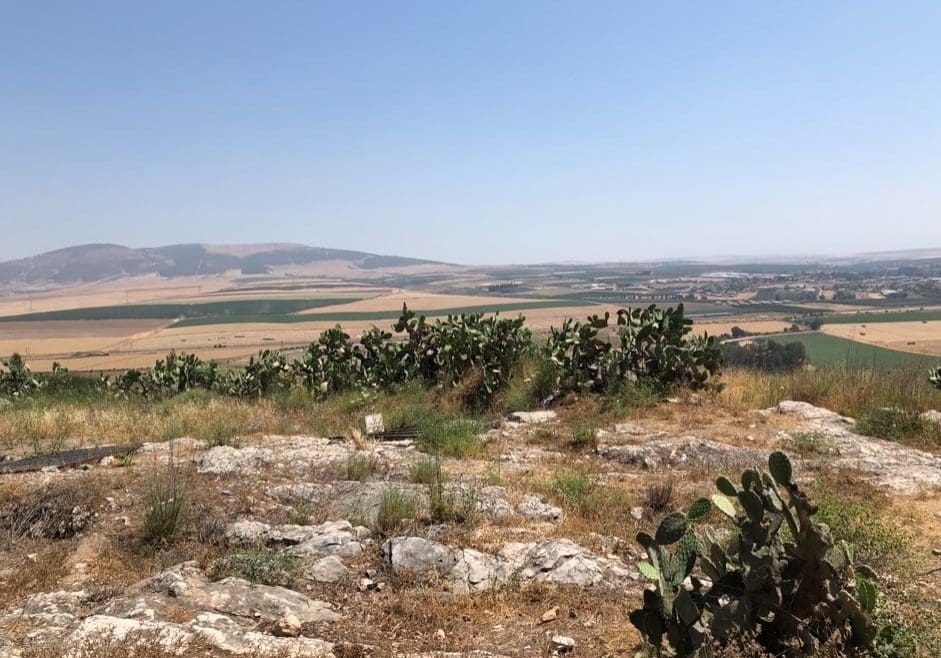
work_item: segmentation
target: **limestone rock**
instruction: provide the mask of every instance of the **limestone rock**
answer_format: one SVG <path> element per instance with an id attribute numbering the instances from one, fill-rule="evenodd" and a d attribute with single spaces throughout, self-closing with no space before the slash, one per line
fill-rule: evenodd
<path id="1" fill-rule="evenodd" d="M 285 524 L 274 526 L 255 521 L 241 521 L 231 524 L 226 528 L 225 535 L 228 542 L 233 545 L 257 545 L 262 544 L 288 546 L 291 553 L 300 557 L 315 558 L 331 555 L 350 557 L 363 554 L 363 541 L 369 537 L 370 529 L 360 526 L 354 527 L 349 521 L 341 520 L 310 526 Z"/>
<path id="2" fill-rule="evenodd" d="M 517 505 L 515 509 L 516 513 L 526 518 L 553 521 L 557 521 L 561 520 L 563 514 L 561 508 L 554 506 L 535 496 L 527 495 L 522 502 Z"/>
<path id="3" fill-rule="evenodd" d="M 132 654 L 137 647 L 158 647 L 169 655 L 183 653 L 191 647 L 207 647 L 237 655 L 269 657 L 292 656 L 307 658 L 333 658 L 332 644 L 318 639 L 295 636 L 306 623 L 330 623 L 340 618 L 329 605 L 284 588 L 254 585 L 237 577 L 211 582 L 193 561 L 176 566 L 118 592 L 107 602 L 101 604 L 98 595 L 84 591 L 36 594 L 26 598 L 21 606 L 0 617 L 0 627 L 14 623 L 23 631 L 17 643 L 6 642 L 0 649 L 4 655 L 16 655 L 21 646 L 56 648 L 65 657 L 88 655 L 104 647 Z M 267 627 L 284 638 L 260 631 Z"/>
<path id="4" fill-rule="evenodd" d="M 239 449 L 231 446 L 218 446 L 211 449 L 200 457 L 197 464 L 197 471 L 202 474 L 226 475 L 245 474 L 254 474 L 275 460 L 271 450 L 254 447 L 248 447 Z"/>
<path id="5" fill-rule="evenodd" d="M 941 426 L 941 411 L 934 410 L 930 410 L 924 412 L 919 415 L 920 420 L 924 422 L 937 424 Z"/>
<path id="6" fill-rule="evenodd" d="M 822 433 L 827 437 L 828 452 L 823 462 L 829 468 L 841 468 L 866 473 L 876 485 L 906 493 L 913 493 L 923 488 L 936 489 L 941 488 L 941 457 L 919 450 L 876 438 L 863 436 L 851 431 L 852 420 L 828 410 L 802 402 L 784 401 L 777 406 L 778 412 L 798 415 L 805 420 L 804 429 Z"/>
<path id="7" fill-rule="evenodd" d="M 847 422 L 851 422 L 851 419 L 846 418 L 830 410 L 821 407 L 817 407 L 809 403 L 801 401 L 796 401 L 786 400 L 781 402 L 776 406 L 776 411 L 782 414 L 798 416 L 806 420 L 821 420 Z"/>
<path id="8" fill-rule="evenodd" d="M 551 410 L 538 410 L 536 411 L 520 411 L 509 414 L 509 420 L 526 424 L 536 424 L 548 422 L 557 418 L 556 412 Z"/>
<path id="9" fill-rule="evenodd" d="M 439 577 L 456 592 L 480 591 L 504 584 L 510 581 L 532 581 L 585 586 L 602 585 L 616 586 L 628 579 L 635 580 L 639 576 L 618 560 L 599 556 L 567 539 L 553 539 L 530 543 L 511 543 L 506 545 L 495 555 L 475 550 L 452 547 L 419 537 L 396 537 L 383 543 L 383 554 L 388 565 L 394 570 L 402 570 Z"/>
<path id="10" fill-rule="evenodd" d="M 754 448 L 742 447 L 694 437 L 686 436 L 648 441 L 642 444 L 599 445 L 597 449 L 598 454 L 609 459 L 640 468 L 657 469 L 665 467 L 678 468 L 693 468 L 703 466 L 734 466 L 759 465 L 766 462 L 768 453 Z"/>
<path id="11" fill-rule="evenodd" d="M 306 572 L 306 576 L 312 580 L 319 582 L 332 583 L 340 582 L 350 576 L 350 571 L 339 557 L 334 555 L 330 555 L 319 559 L 310 566 Z"/>

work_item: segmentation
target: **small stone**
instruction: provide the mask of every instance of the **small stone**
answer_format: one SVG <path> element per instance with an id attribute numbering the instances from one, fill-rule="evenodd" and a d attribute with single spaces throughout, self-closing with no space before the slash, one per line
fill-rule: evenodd
<path id="1" fill-rule="evenodd" d="M 358 588 L 360 592 L 364 592 L 378 588 L 376 584 L 372 579 L 366 578 L 360 578 L 358 584 Z"/>
<path id="2" fill-rule="evenodd" d="M 444 642 L 446 639 L 446 634 L 444 630 L 439 628 L 435 632 L 435 638 L 440 642 Z"/>
<path id="3" fill-rule="evenodd" d="M 301 633 L 302 624 L 298 617 L 292 614 L 287 614 L 276 622 L 273 632 L 274 635 L 280 637 L 296 637 Z"/>
<path id="4" fill-rule="evenodd" d="M 336 583 L 346 578 L 350 572 L 343 562 L 339 557 L 331 555 L 322 558 L 313 563 L 307 572 L 307 577 L 317 582 L 332 583 Z"/>
<path id="5" fill-rule="evenodd" d="M 546 623 L 555 620 L 558 616 L 559 607 L 557 606 L 546 611 L 541 617 L 541 622 Z"/>
<path id="6" fill-rule="evenodd" d="M 576 643 L 574 639 L 568 636 L 556 635 L 551 638 L 552 648 L 558 653 L 566 653 L 574 650 Z"/>
<path id="7" fill-rule="evenodd" d="M 941 412 L 934 410 L 931 410 L 921 413 L 919 417 L 922 421 L 929 423 L 933 423 L 941 425 Z"/>
<path id="8" fill-rule="evenodd" d="M 642 507 L 632 507 L 630 511 L 632 518 L 639 520 L 643 519 L 644 511 Z"/>
<path id="9" fill-rule="evenodd" d="M 941 556 L 941 549 L 937 548 L 932 548 L 932 554 L 936 556 Z"/>
<path id="10" fill-rule="evenodd" d="M 382 414 L 371 414 L 365 416 L 364 423 L 367 435 L 373 435 L 384 431 L 384 422 Z"/>
<path id="11" fill-rule="evenodd" d="M 117 460 L 113 455 L 103 457 L 99 462 L 99 465 L 104 467 L 111 466 L 115 464 Z"/>

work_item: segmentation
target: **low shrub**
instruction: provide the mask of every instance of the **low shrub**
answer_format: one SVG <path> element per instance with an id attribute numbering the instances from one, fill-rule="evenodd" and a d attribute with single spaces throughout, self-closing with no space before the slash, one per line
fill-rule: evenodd
<path id="1" fill-rule="evenodd" d="M 254 584 L 288 586 L 297 578 L 302 569 L 302 563 L 297 557 L 272 548 L 253 548 L 233 551 L 213 563 L 210 572 L 215 579 L 230 577 L 242 578 Z"/>
<path id="2" fill-rule="evenodd" d="M 24 537 L 50 539 L 63 539 L 71 537 L 84 530 L 94 519 L 96 504 L 94 491 L 84 483 L 71 482 L 51 485 L 30 493 L 23 497 L 10 502 L 0 509 L 0 527 L 6 530 L 14 537 Z"/>
<path id="3" fill-rule="evenodd" d="M 551 489 L 563 505 L 573 509 L 580 509 L 590 506 L 591 497 L 595 489 L 595 484 L 588 475 L 583 472 L 575 470 L 566 470 L 554 474 L 551 481 Z"/>
<path id="4" fill-rule="evenodd" d="M 817 430 L 811 431 L 794 431 L 790 433 L 791 441 L 795 449 L 802 454 L 815 453 L 822 451 L 825 447 L 828 437 L 824 432 Z"/>

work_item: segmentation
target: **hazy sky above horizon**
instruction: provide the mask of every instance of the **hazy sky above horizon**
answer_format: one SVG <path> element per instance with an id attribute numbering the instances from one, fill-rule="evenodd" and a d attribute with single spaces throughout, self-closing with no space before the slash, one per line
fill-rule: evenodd
<path id="1" fill-rule="evenodd" d="M 941 6 L 940 2 L 394 2 L 121 2 L 3 2 L 0 36 L 0 260 L 91 241 L 143 246 L 188 242 L 294 242 L 471 263 L 638 259 L 733 254 L 830 253 L 941 246 Z"/>

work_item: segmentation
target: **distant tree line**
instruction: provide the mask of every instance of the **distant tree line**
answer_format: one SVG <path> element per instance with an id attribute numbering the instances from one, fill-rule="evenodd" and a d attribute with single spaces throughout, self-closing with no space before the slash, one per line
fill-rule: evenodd
<path id="1" fill-rule="evenodd" d="M 802 366 L 808 362 L 804 344 L 799 342 L 781 343 L 770 340 L 756 340 L 748 343 L 726 343 L 722 345 L 722 352 L 724 363 L 727 367 L 739 367 L 759 370 L 766 372 L 787 372 Z"/>

